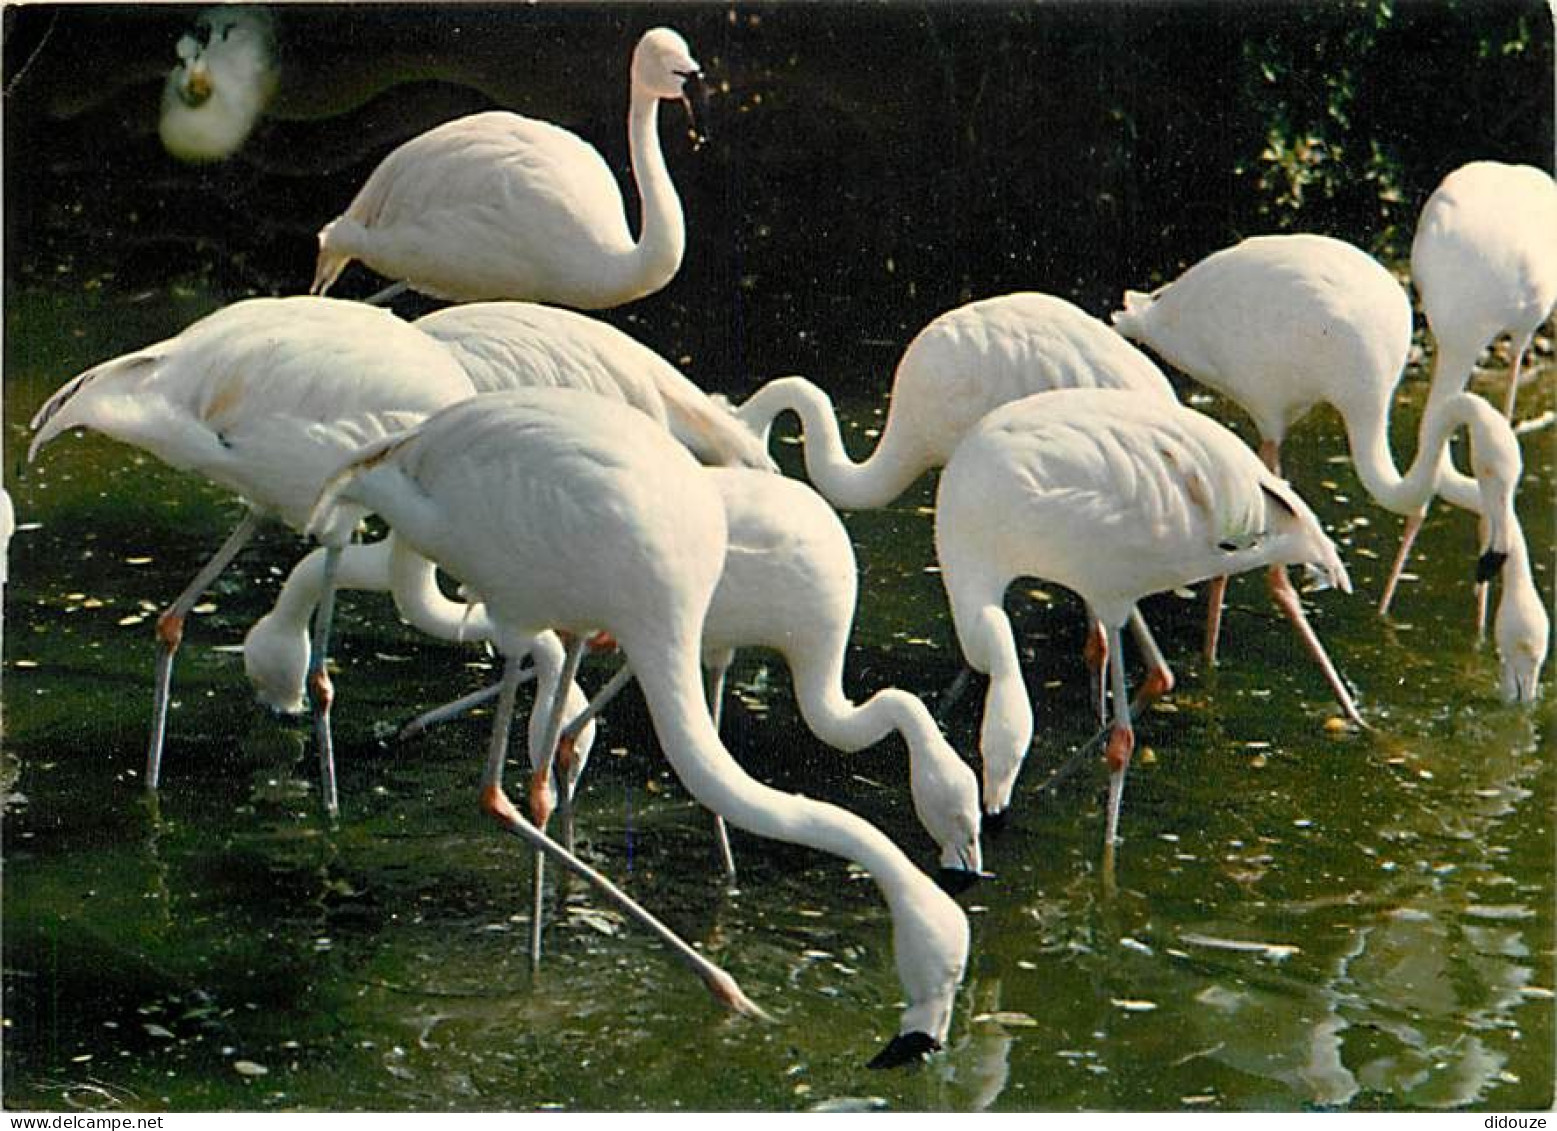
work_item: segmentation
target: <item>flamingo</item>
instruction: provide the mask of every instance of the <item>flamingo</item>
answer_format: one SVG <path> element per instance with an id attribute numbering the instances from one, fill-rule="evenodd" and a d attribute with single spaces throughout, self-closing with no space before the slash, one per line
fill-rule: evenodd
<path id="1" fill-rule="evenodd" d="M 812 489 L 796 481 L 743 468 L 707 470 L 724 501 L 729 542 L 723 570 L 704 621 L 701 653 L 711 714 L 718 725 L 724 680 L 737 648 L 764 647 L 780 652 L 793 673 L 798 707 L 810 730 L 832 747 L 850 752 L 868 748 L 895 731 L 903 737 L 909 752 L 911 794 L 917 815 L 938 846 L 942 885 L 960 891 L 982 874 L 977 777 L 950 746 L 919 697 L 892 687 L 856 706 L 843 691 L 843 673 L 858 594 L 857 566 L 849 535 L 833 509 Z M 575 730 L 589 721 L 629 682 L 625 676 L 612 679 L 583 713 L 568 711 L 572 721 L 564 731 L 562 757 Z M 442 708 L 408 725 L 402 736 L 418 731 L 450 712 Z M 728 875 L 733 881 L 734 863 L 721 836 L 721 849 Z"/>
<path id="2" fill-rule="evenodd" d="M 879 1068 L 918 1058 L 944 1043 L 968 955 L 968 923 L 960 908 L 873 825 L 838 807 L 765 787 L 745 774 L 723 746 L 703 699 L 698 663 L 704 617 L 721 574 L 727 538 L 725 510 L 716 486 L 684 449 L 629 408 L 572 390 L 530 389 L 493 394 L 452 406 L 396 440 L 370 444 L 346 465 L 322 494 L 312 524 L 328 531 L 342 503 L 361 505 L 381 515 L 407 543 L 483 595 L 513 682 L 516 644 L 549 627 L 584 636 L 603 629 L 618 641 L 640 684 L 661 746 L 691 796 L 739 828 L 844 856 L 870 873 L 891 909 L 897 970 L 907 999 L 897 1034 L 871 1062 Z M 482 787 L 482 806 L 510 830 L 523 821 L 501 788 L 503 749 L 494 736 Z M 499 726 L 514 699 L 505 686 Z"/>
<path id="3" fill-rule="evenodd" d="M 629 403 L 655 420 L 706 464 L 777 470 L 763 443 L 721 402 L 709 396 L 658 353 L 608 323 L 568 310 L 525 302 L 489 302 L 453 306 L 422 317 L 412 324 L 445 345 L 462 365 L 479 393 L 537 385 L 580 388 Z"/>
<path id="4" fill-rule="evenodd" d="M 273 18 L 267 8 L 257 5 L 222 5 L 201 10 L 190 29 L 175 44 L 179 61 L 168 74 L 162 94 L 159 133 L 165 149 L 179 160 L 195 163 L 225 160 L 241 148 L 275 94 L 279 79 Z"/>
<path id="5" fill-rule="evenodd" d="M 1032 575 L 1063 585 L 1081 596 L 1108 636 L 1113 718 L 1105 750 L 1110 776 L 1105 847 L 1115 843 L 1124 779 L 1135 745 L 1118 636 L 1136 601 L 1150 594 L 1275 562 L 1312 564 L 1323 581 L 1349 593 L 1351 584 L 1336 550 L 1305 503 L 1224 427 L 1197 412 L 1106 389 L 1053 391 L 1025 398 L 989 413 L 958 447 L 941 476 L 936 505 L 936 546 L 960 646 L 970 666 L 991 676 L 980 737 L 986 809 L 1005 810 L 1033 734 L 1033 717 L 1003 596 L 1013 578 Z"/>
<path id="6" fill-rule="evenodd" d="M 474 392 L 463 371 L 443 347 L 392 314 L 357 303 L 312 297 L 242 300 L 202 318 L 171 338 L 99 364 L 63 385 L 35 414 L 29 460 L 64 430 L 83 425 L 149 452 L 172 466 L 204 476 L 241 496 L 248 508 L 234 532 L 158 619 L 153 718 L 146 768 L 147 789 L 158 787 L 173 663 L 188 612 L 268 517 L 300 530 L 327 475 L 360 443 L 392 432 Z M 347 508 L 320 535 L 328 550 L 308 669 L 325 807 L 331 813 L 338 811 L 329 718 L 333 691 L 325 666 L 335 591 L 330 577 L 361 512 Z"/>
<path id="7" fill-rule="evenodd" d="M 1059 297 L 1035 292 L 1021 292 L 975 301 L 938 316 L 912 339 L 894 373 L 885 427 L 876 448 L 862 464 L 847 456 L 831 400 L 823 390 L 801 377 L 784 377 L 765 384 L 736 410 L 736 415 L 765 440 L 776 416 L 790 410 L 800 417 L 804 429 L 806 475 L 833 506 L 847 510 L 886 507 L 925 472 L 944 465 L 961 439 L 988 411 L 1024 396 L 1057 388 L 1120 387 L 1174 401 L 1172 386 L 1148 357 L 1104 324 Z"/>
<path id="8" fill-rule="evenodd" d="M 701 90 L 701 70 L 682 37 L 666 27 L 644 33 L 632 55 L 628 125 L 632 166 L 642 205 L 642 228 L 636 243 L 629 232 L 619 186 L 599 152 L 570 132 L 549 123 L 497 110 L 447 122 L 400 145 L 379 164 L 344 214 L 322 228 L 313 292 L 324 293 L 352 259 L 430 296 L 460 302 L 499 299 L 546 301 L 588 310 L 616 306 L 661 290 L 678 271 L 685 246 L 683 213 L 659 146 L 657 110 L 662 99 L 681 99 L 691 112 L 693 94 Z"/>
<path id="9" fill-rule="evenodd" d="M 1153 294 L 1125 293 L 1125 308 L 1114 315 L 1115 326 L 1128 337 L 1148 345 L 1173 365 L 1240 405 L 1253 419 L 1262 439 L 1260 454 L 1267 467 L 1280 473 L 1280 445 L 1288 428 L 1323 401 L 1341 414 L 1356 472 L 1373 500 L 1393 512 L 1410 515 L 1437 491 L 1456 506 L 1476 512 L 1497 529 L 1477 568 L 1483 580 L 1503 568 L 1506 585 L 1526 593 L 1532 585 L 1524 553 L 1510 570 L 1504 563 L 1510 537 L 1523 537 L 1511 516 L 1522 463 L 1517 441 L 1506 421 L 1481 399 L 1460 392 L 1433 400 L 1424 416 L 1416 459 L 1404 476 L 1396 469 L 1388 437 L 1390 407 L 1410 346 L 1411 312 L 1404 290 L 1376 260 L 1348 243 L 1327 237 L 1303 234 L 1255 237 L 1214 253 Z M 1547 618 L 1530 615 L 1530 601 L 1519 599 L 1499 618 L 1498 647 L 1506 686 L 1525 687 L 1538 683 L 1538 671 L 1529 671 L 1529 657 L 1546 652 Z M 1281 564 L 1270 569 L 1271 589 L 1317 658 L 1323 652 Z M 1470 429 L 1474 480 L 1439 462 L 1451 436 L 1462 424 Z M 1206 654 L 1214 658 L 1223 579 L 1213 586 Z"/>
<path id="10" fill-rule="evenodd" d="M 1522 359 L 1536 331 L 1557 303 L 1557 181 L 1536 167 L 1478 160 L 1449 173 L 1430 196 L 1421 213 L 1411 251 L 1412 274 L 1436 347 L 1428 405 L 1466 389 L 1482 351 L 1501 334 L 1509 335 L 1513 356 L 1503 414 L 1511 421 L 1521 379 Z M 1380 602 L 1380 614 L 1386 616 L 1412 547 L 1431 501 L 1406 516 L 1402 540 Z"/>

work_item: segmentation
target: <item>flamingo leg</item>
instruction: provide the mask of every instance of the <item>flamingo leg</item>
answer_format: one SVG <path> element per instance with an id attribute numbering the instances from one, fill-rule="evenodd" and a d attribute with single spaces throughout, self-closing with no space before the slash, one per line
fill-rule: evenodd
<path id="1" fill-rule="evenodd" d="M 1268 573 L 1269 587 L 1274 601 L 1291 622 L 1308 651 L 1320 668 L 1345 716 L 1358 726 L 1366 726 L 1351 694 L 1327 654 L 1323 645 L 1304 614 L 1299 596 L 1287 573 L 1286 566 L 1272 566 Z"/>
<path id="2" fill-rule="evenodd" d="M 1407 517 L 1404 524 L 1401 543 L 1385 585 L 1379 607 L 1379 615 L 1387 616 L 1397 589 L 1398 584 L 1415 541 L 1422 526 L 1431 503 L 1431 499 L 1421 509 Z"/>
<path id="3" fill-rule="evenodd" d="M 1083 650 L 1083 657 L 1090 674 L 1089 685 L 1093 693 L 1100 727 L 1106 722 L 1106 675 L 1105 670 L 1110 654 L 1108 636 L 1101 621 L 1089 614 L 1089 626 L 1087 638 Z"/>
<path id="4" fill-rule="evenodd" d="M 575 637 L 568 639 L 561 673 L 551 703 L 545 706 L 549 713 L 543 733 L 543 741 L 539 754 L 540 764 L 532 767 L 530 806 L 535 825 L 543 832 L 551 814 L 554 795 L 552 781 L 556 751 L 566 707 L 567 689 L 576 676 L 584 645 L 581 639 Z M 538 971 L 540 962 L 543 910 L 545 853 L 536 852 L 534 856 L 531 937 L 531 957 L 532 971 Z M 569 791 L 564 782 L 562 807 L 571 818 L 571 798 L 566 796 Z M 541 704 L 537 703 L 534 709 L 541 710 Z"/>
<path id="5" fill-rule="evenodd" d="M 501 784 L 517 690 L 524 676 L 517 661 L 509 660 L 499 690 L 499 702 L 483 780 L 481 807 L 508 831 L 526 841 L 538 855 L 547 855 L 594 887 L 627 916 L 648 929 L 694 970 L 717 1000 L 734 1012 L 767 1020 L 768 1016 L 746 996 L 728 973 L 705 958 L 658 919 L 611 882 L 524 818 L 508 799 Z"/>
<path id="6" fill-rule="evenodd" d="M 338 545 L 326 548 L 320 599 L 316 607 L 308 673 L 308 684 L 313 712 L 321 782 L 321 797 L 327 813 L 332 817 L 338 814 L 338 801 L 330 714 L 334 696 L 333 685 L 326 666 L 335 605 L 335 581 L 342 550 Z"/>
<path id="7" fill-rule="evenodd" d="M 1203 652 L 1206 665 L 1213 668 L 1216 664 L 1223 610 L 1229 578 L 1224 575 L 1211 580 L 1207 590 L 1208 597 L 1206 625 Z"/>
<path id="8" fill-rule="evenodd" d="M 951 710 L 970 684 L 973 673 L 971 668 L 964 664 L 951 684 L 937 698 L 936 718 L 938 722 L 944 723 Z"/>
<path id="9" fill-rule="evenodd" d="M 1475 587 L 1476 601 L 1476 641 L 1478 646 L 1484 644 L 1490 587 L 1490 581 L 1479 581 Z M 1479 544 L 1483 549 L 1488 545 L 1490 530 L 1489 524 L 1483 515 L 1478 522 Z"/>
<path id="10" fill-rule="evenodd" d="M 1118 629 L 1110 627 L 1107 631 L 1110 645 L 1110 672 L 1113 700 L 1113 723 L 1104 754 L 1110 773 L 1105 838 L 1105 845 L 1112 846 L 1116 841 L 1125 780 L 1135 743 Z"/>
<path id="11" fill-rule="evenodd" d="M 404 281 L 397 281 L 385 287 L 362 300 L 365 305 L 378 306 L 384 306 L 410 289 L 408 283 Z"/>
<path id="12" fill-rule="evenodd" d="M 1533 337 L 1533 331 L 1516 344 L 1510 374 L 1509 383 L 1504 406 L 1505 419 L 1512 422 L 1520 382 L 1523 357 Z"/>
<path id="13" fill-rule="evenodd" d="M 1137 608 L 1132 610 L 1129 622 L 1132 634 L 1146 661 L 1147 673 L 1137 697 L 1131 706 L 1132 716 L 1136 715 L 1173 690 L 1176 681 L 1173 673 L 1143 617 Z"/>
<path id="14" fill-rule="evenodd" d="M 250 509 L 221 546 L 205 564 L 190 583 L 159 617 L 156 627 L 157 651 L 154 672 L 154 695 L 152 725 L 148 748 L 145 782 L 148 790 L 155 791 L 159 786 L 161 757 L 166 734 L 166 718 L 170 696 L 173 661 L 182 639 L 185 618 L 203 594 L 251 539 L 262 523 L 260 513 Z"/>
<path id="15" fill-rule="evenodd" d="M 499 697 L 502 684 L 496 683 L 428 711 L 407 722 L 395 735 L 393 741 L 402 742 L 418 736 L 434 726 L 462 715 Z M 534 668 L 524 668 L 521 673 L 521 681 L 534 678 Z"/>
<path id="16" fill-rule="evenodd" d="M 729 665 L 727 660 L 710 667 L 706 673 L 705 685 L 710 715 L 716 731 L 721 727 L 723 693 Z M 732 889 L 736 886 L 737 874 L 727 827 L 723 817 L 715 813 L 714 818 L 715 840 L 727 884 Z"/>

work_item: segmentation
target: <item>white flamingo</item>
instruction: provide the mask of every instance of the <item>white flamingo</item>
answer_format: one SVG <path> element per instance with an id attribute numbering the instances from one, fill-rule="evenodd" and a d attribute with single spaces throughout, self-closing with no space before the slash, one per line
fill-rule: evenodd
<path id="1" fill-rule="evenodd" d="M 239 150 L 255 127 L 275 93 L 279 75 L 273 19 L 265 6 L 244 4 L 215 6 L 199 12 L 191 29 L 180 37 L 176 45 L 179 61 L 168 74 L 162 94 L 158 133 L 167 151 L 180 160 L 195 163 L 225 160 Z"/>
<path id="2" fill-rule="evenodd" d="M 891 909 L 898 973 L 907 999 L 898 1034 L 871 1063 L 884 1066 L 922 1055 L 945 1041 L 968 950 L 968 924 L 959 907 L 876 828 L 841 808 L 765 787 L 748 777 L 724 749 L 705 705 L 698 663 L 704 617 L 722 570 L 726 541 L 725 509 L 713 481 L 682 448 L 627 407 L 571 390 L 532 389 L 480 397 L 444 411 L 396 441 L 368 445 L 323 494 L 315 521 L 328 528 L 339 502 L 354 502 L 382 515 L 406 542 L 482 594 L 505 655 L 539 631 L 552 627 L 584 636 L 602 628 L 618 641 L 643 691 L 662 748 L 691 796 L 739 828 L 845 856 L 869 871 Z M 485 807 L 512 829 L 520 819 L 501 789 L 503 747 L 494 740 L 483 787 Z M 506 686 L 500 721 L 513 704 Z"/>
<path id="3" fill-rule="evenodd" d="M 1529 166 L 1478 160 L 1449 173 L 1431 195 L 1421 211 L 1411 252 L 1412 277 L 1436 345 L 1428 406 L 1467 388 L 1480 355 L 1499 335 L 1509 335 L 1513 356 L 1504 408 L 1505 418 L 1512 419 L 1524 356 L 1536 331 L 1557 303 L 1557 182 L 1545 171 Z M 1381 598 L 1380 613 L 1386 615 L 1427 510 L 1427 504 L 1407 516 L 1400 547 Z"/>
<path id="4" fill-rule="evenodd" d="M 870 457 L 860 464 L 849 459 L 831 401 L 825 392 L 802 377 L 784 377 L 765 384 L 735 411 L 756 434 L 766 439 L 774 418 L 788 410 L 800 417 L 804 429 L 806 472 L 813 485 L 835 506 L 846 510 L 886 507 L 925 472 L 944 465 L 963 436 L 993 408 L 1031 394 L 1061 388 L 1121 387 L 1168 400 L 1175 399 L 1171 386 L 1153 362 L 1106 325 L 1057 296 L 1022 291 L 977 301 L 940 315 L 919 332 L 906 349 L 895 371 L 884 429 Z"/>
<path id="5" fill-rule="evenodd" d="M 1252 417 L 1262 438 L 1260 456 L 1271 470 L 1280 471 L 1280 446 L 1288 428 L 1319 403 L 1331 404 L 1343 418 L 1355 471 L 1371 497 L 1386 509 L 1409 516 L 1437 492 L 1457 506 L 1479 513 L 1494 527 L 1493 538 L 1477 569 L 1484 576 L 1495 574 L 1519 528 L 1512 520 L 1514 494 L 1522 466 L 1517 441 L 1507 423 L 1481 399 L 1461 392 L 1432 401 L 1422 423 L 1420 445 L 1410 470 L 1402 476 L 1394 464 L 1388 432 L 1391 404 L 1410 346 L 1411 312 L 1404 290 L 1376 260 L 1346 242 L 1310 234 L 1255 237 L 1209 256 L 1152 295 L 1126 292 L 1124 309 L 1113 316 L 1120 332 L 1149 346 L 1182 371 L 1237 403 Z M 1528 671 L 1529 657 L 1546 653 L 1547 620 L 1527 595 L 1533 584 L 1521 553 L 1512 567 L 1504 567 L 1505 590 L 1523 593 L 1499 621 L 1497 643 L 1507 686 L 1526 687 L 1538 684 L 1538 672 Z M 1282 566 L 1270 570 L 1271 589 L 1317 655 L 1323 654 Z M 1470 428 L 1474 480 L 1461 474 L 1439 458 L 1460 425 Z M 1213 656 L 1223 583 L 1214 586 L 1206 649 Z"/>
<path id="6" fill-rule="evenodd" d="M 1113 722 L 1105 754 L 1111 772 L 1105 845 L 1115 841 L 1124 781 L 1134 744 L 1118 634 L 1137 600 L 1154 593 L 1275 562 L 1313 564 L 1324 581 L 1349 592 L 1350 583 L 1337 551 L 1305 503 L 1226 428 L 1197 412 L 1109 390 L 1060 390 L 1026 398 L 991 412 L 962 442 L 943 472 L 937 496 L 936 545 L 959 641 L 970 666 L 991 676 L 981 731 L 986 809 L 1005 810 L 1032 736 L 1033 718 L 1003 597 L 1013 578 L 1032 575 L 1063 585 L 1080 595 L 1109 637 Z"/>
<path id="7" fill-rule="evenodd" d="M 489 302 L 453 306 L 422 317 L 413 324 L 446 346 L 462 365 L 478 393 L 541 385 L 577 388 L 626 402 L 656 420 L 706 464 L 777 470 L 762 441 L 737 420 L 727 405 L 709 396 L 658 353 L 606 322 L 568 310 L 525 302 Z"/>
<path id="8" fill-rule="evenodd" d="M 610 308 L 653 293 L 666 285 L 680 267 L 685 241 L 683 213 L 660 148 L 657 119 L 661 99 L 689 99 L 700 88 L 701 70 L 681 36 L 668 28 L 646 31 L 633 52 L 628 127 L 632 166 L 642 205 L 642 227 L 636 243 L 629 231 L 618 184 L 599 152 L 570 132 L 549 123 L 501 111 L 472 115 L 443 124 L 402 144 L 379 164 L 344 214 L 323 228 L 313 291 L 323 294 L 351 260 L 359 259 L 379 273 L 433 297 L 459 301 L 510 299 L 545 301 L 586 309 Z"/>
<path id="9" fill-rule="evenodd" d="M 439 344 L 388 312 L 330 298 L 255 298 L 230 305 L 194 323 L 177 336 L 97 365 L 63 385 L 35 414 L 29 460 L 62 431 L 82 425 L 149 452 L 171 465 L 203 476 L 241 496 L 249 508 L 234 532 L 158 619 L 155 693 L 146 774 L 147 788 L 157 788 L 173 662 L 189 610 L 268 516 L 301 531 L 326 476 L 359 444 L 397 430 L 474 391 L 461 368 Z M 337 809 L 329 718 L 333 690 L 325 666 L 335 589 L 328 578 L 362 512 L 343 509 L 320 537 L 329 548 L 309 667 L 325 807 L 332 813 Z"/>
<path id="10" fill-rule="evenodd" d="M 858 569 L 849 535 L 833 509 L 811 488 L 794 480 L 745 469 L 708 469 L 726 506 L 728 546 L 723 569 L 704 622 L 702 652 L 710 710 L 717 726 L 726 674 L 738 648 L 763 647 L 779 652 L 791 669 L 800 714 L 815 735 L 839 750 L 854 752 L 874 745 L 895 732 L 904 738 L 909 754 L 911 794 L 916 814 L 939 848 L 943 887 L 958 891 L 981 874 L 978 786 L 976 775 L 951 747 L 920 698 L 896 688 L 884 689 L 857 706 L 843 691 L 843 674 L 858 595 Z M 566 758 L 572 734 L 600 711 L 628 683 L 631 669 L 624 669 L 596 696 L 585 713 L 570 712 L 558 757 Z M 408 735 L 453 712 L 443 707 L 410 724 L 401 734 Z M 733 879 L 733 862 L 721 837 L 726 869 Z"/>

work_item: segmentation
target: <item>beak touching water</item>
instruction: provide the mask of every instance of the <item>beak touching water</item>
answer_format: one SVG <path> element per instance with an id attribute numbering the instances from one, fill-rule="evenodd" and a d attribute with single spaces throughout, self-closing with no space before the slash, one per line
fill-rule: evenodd
<path id="1" fill-rule="evenodd" d="M 689 123 L 689 132 L 695 148 L 700 148 L 709 141 L 707 125 L 709 99 L 707 86 L 701 71 L 680 72 L 683 82 L 682 102 L 687 112 Z"/>

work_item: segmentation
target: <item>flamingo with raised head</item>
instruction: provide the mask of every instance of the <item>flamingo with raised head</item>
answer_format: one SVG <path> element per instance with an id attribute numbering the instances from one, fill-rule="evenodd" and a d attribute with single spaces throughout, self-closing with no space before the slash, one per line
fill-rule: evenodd
<path id="1" fill-rule="evenodd" d="M 636 241 L 629 230 L 619 184 L 597 150 L 564 128 L 504 111 L 486 112 L 449 121 L 402 144 L 379 163 L 344 214 L 322 228 L 313 292 L 324 293 L 353 258 L 401 284 L 430 296 L 460 302 L 502 299 L 543 301 L 585 309 L 601 309 L 633 301 L 662 289 L 678 271 L 685 247 L 684 215 L 660 146 L 657 118 L 660 100 L 692 101 L 701 89 L 702 71 L 680 34 L 663 26 L 644 33 L 632 54 L 628 127 L 632 166 L 641 202 L 641 231 Z"/>

